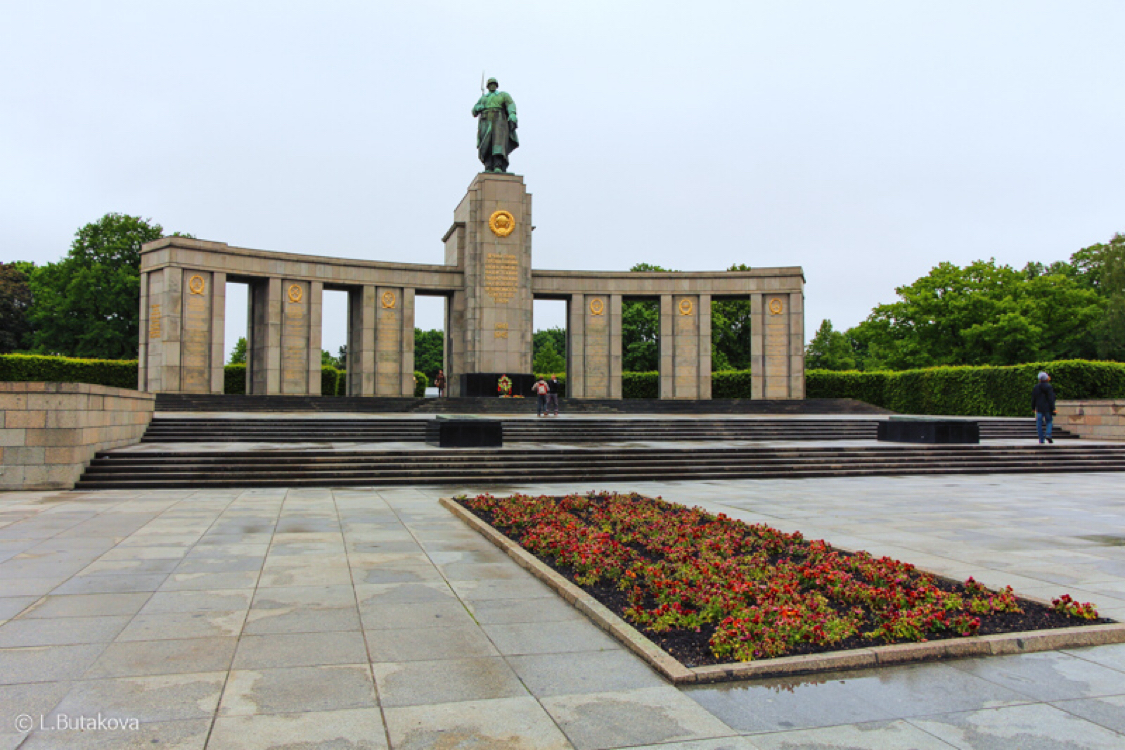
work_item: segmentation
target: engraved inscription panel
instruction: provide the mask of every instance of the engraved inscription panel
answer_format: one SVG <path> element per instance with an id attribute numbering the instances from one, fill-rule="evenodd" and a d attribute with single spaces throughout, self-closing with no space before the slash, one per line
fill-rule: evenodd
<path id="1" fill-rule="evenodd" d="M 402 320 L 400 307 L 381 307 L 376 314 L 375 357 L 375 394 L 382 396 L 401 396 L 402 380 Z M 378 293 L 380 299 L 384 299 L 388 291 L 397 294 L 395 290 L 379 288 Z"/>
<path id="2" fill-rule="evenodd" d="M 496 304 L 507 304 L 516 293 L 519 281 L 519 260 L 517 256 L 498 253 L 486 253 L 484 265 L 484 281 L 485 291 Z"/>
<path id="3" fill-rule="evenodd" d="M 181 390 L 188 392 L 208 392 L 210 383 L 211 327 L 211 302 L 210 295 L 205 295 L 193 290 L 206 288 L 206 283 L 202 276 L 196 275 L 191 278 L 183 305 L 181 345 Z"/>
<path id="4" fill-rule="evenodd" d="M 587 395 L 594 398 L 608 398 L 610 387 L 610 355 L 611 349 L 609 316 L 594 312 L 591 305 L 591 313 L 585 319 L 585 379 Z"/>

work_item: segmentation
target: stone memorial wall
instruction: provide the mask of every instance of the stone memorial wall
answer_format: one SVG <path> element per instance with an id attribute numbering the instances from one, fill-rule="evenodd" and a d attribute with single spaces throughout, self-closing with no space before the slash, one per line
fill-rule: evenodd
<path id="1" fill-rule="evenodd" d="M 421 294 L 446 297 L 445 358 L 450 397 L 460 395 L 461 375 L 490 373 L 529 374 L 532 368 L 533 299 L 564 300 L 567 304 L 567 374 L 569 398 L 620 398 L 622 394 L 622 305 L 630 299 L 656 300 L 660 313 L 660 399 L 709 399 L 711 395 L 711 304 L 714 299 L 742 298 L 751 302 L 752 397 L 760 399 L 800 399 L 804 397 L 803 272 L 796 266 L 729 272 L 625 272 L 534 270 L 531 263 L 532 203 L 521 176 L 481 172 L 454 211 L 454 222 L 444 237 L 445 265 L 408 264 L 350 260 L 231 247 L 223 243 L 168 236 L 142 249 L 140 391 L 222 394 L 226 283 L 248 283 L 248 391 L 253 394 L 319 395 L 323 290 L 347 292 L 348 396 L 410 396 L 413 391 L 413 341 L 415 296 Z"/>

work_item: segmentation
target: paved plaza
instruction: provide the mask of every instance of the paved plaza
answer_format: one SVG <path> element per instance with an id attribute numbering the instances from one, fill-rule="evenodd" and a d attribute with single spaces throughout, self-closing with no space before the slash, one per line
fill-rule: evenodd
<path id="1" fill-rule="evenodd" d="M 440 496 L 481 491 L 547 493 L 595 489 L 636 490 L 909 561 L 931 570 L 1044 597 L 1066 592 L 1097 604 L 1105 615 L 1125 620 L 1125 481 L 1121 474 L 1088 474 L 649 483 L 626 486 L 255 490 L 9 493 L 0 496 L 0 750 L 54 748 L 440 748 L 444 750 L 548 748 L 644 748 L 670 750 L 817 748 L 944 749 L 1125 748 L 1125 645 L 675 689 L 437 504 Z"/>

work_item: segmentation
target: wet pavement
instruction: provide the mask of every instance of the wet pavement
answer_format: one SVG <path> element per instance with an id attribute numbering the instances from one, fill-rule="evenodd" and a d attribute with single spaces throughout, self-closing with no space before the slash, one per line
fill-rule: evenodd
<path id="1" fill-rule="evenodd" d="M 0 749 L 77 748 L 625 748 L 692 750 L 803 748 L 1125 748 L 1125 645 L 914 665 L 797 678 L 674 688 L 437 504 L 440 496 L 475 492 L 554 494 L 582 489 L 634 490 L 915 563 L 937 573 L 1015 587 L 1018 593 L 1040 597 L 1069 593 L 1117 619 L 1125 619 L 1125 485 L 1120 474 L 899 477 L 758 481 L 659 482 L 579 488 L 555 486 L 364 489 L 49 492 L 0 494 Z"/>

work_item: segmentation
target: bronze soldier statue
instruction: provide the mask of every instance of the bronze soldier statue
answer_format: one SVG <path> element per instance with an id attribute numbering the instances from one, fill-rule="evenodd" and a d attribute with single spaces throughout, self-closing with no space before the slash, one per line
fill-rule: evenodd
<path id="1" fill-rule="evenodd" d="M 506 172 L 509 164 L 508 155 L 519 146 L 516 130 L 518 121 L 516 107 L 513 99 L 508 93 L 498 90 L 498 81 L 494 78 L 489 78 L 487 84 L 488 92 L 484 92 L 472 110 L 472 115 L 478 118 L 478 156 L 484 167 L 485 172 Z"/>

